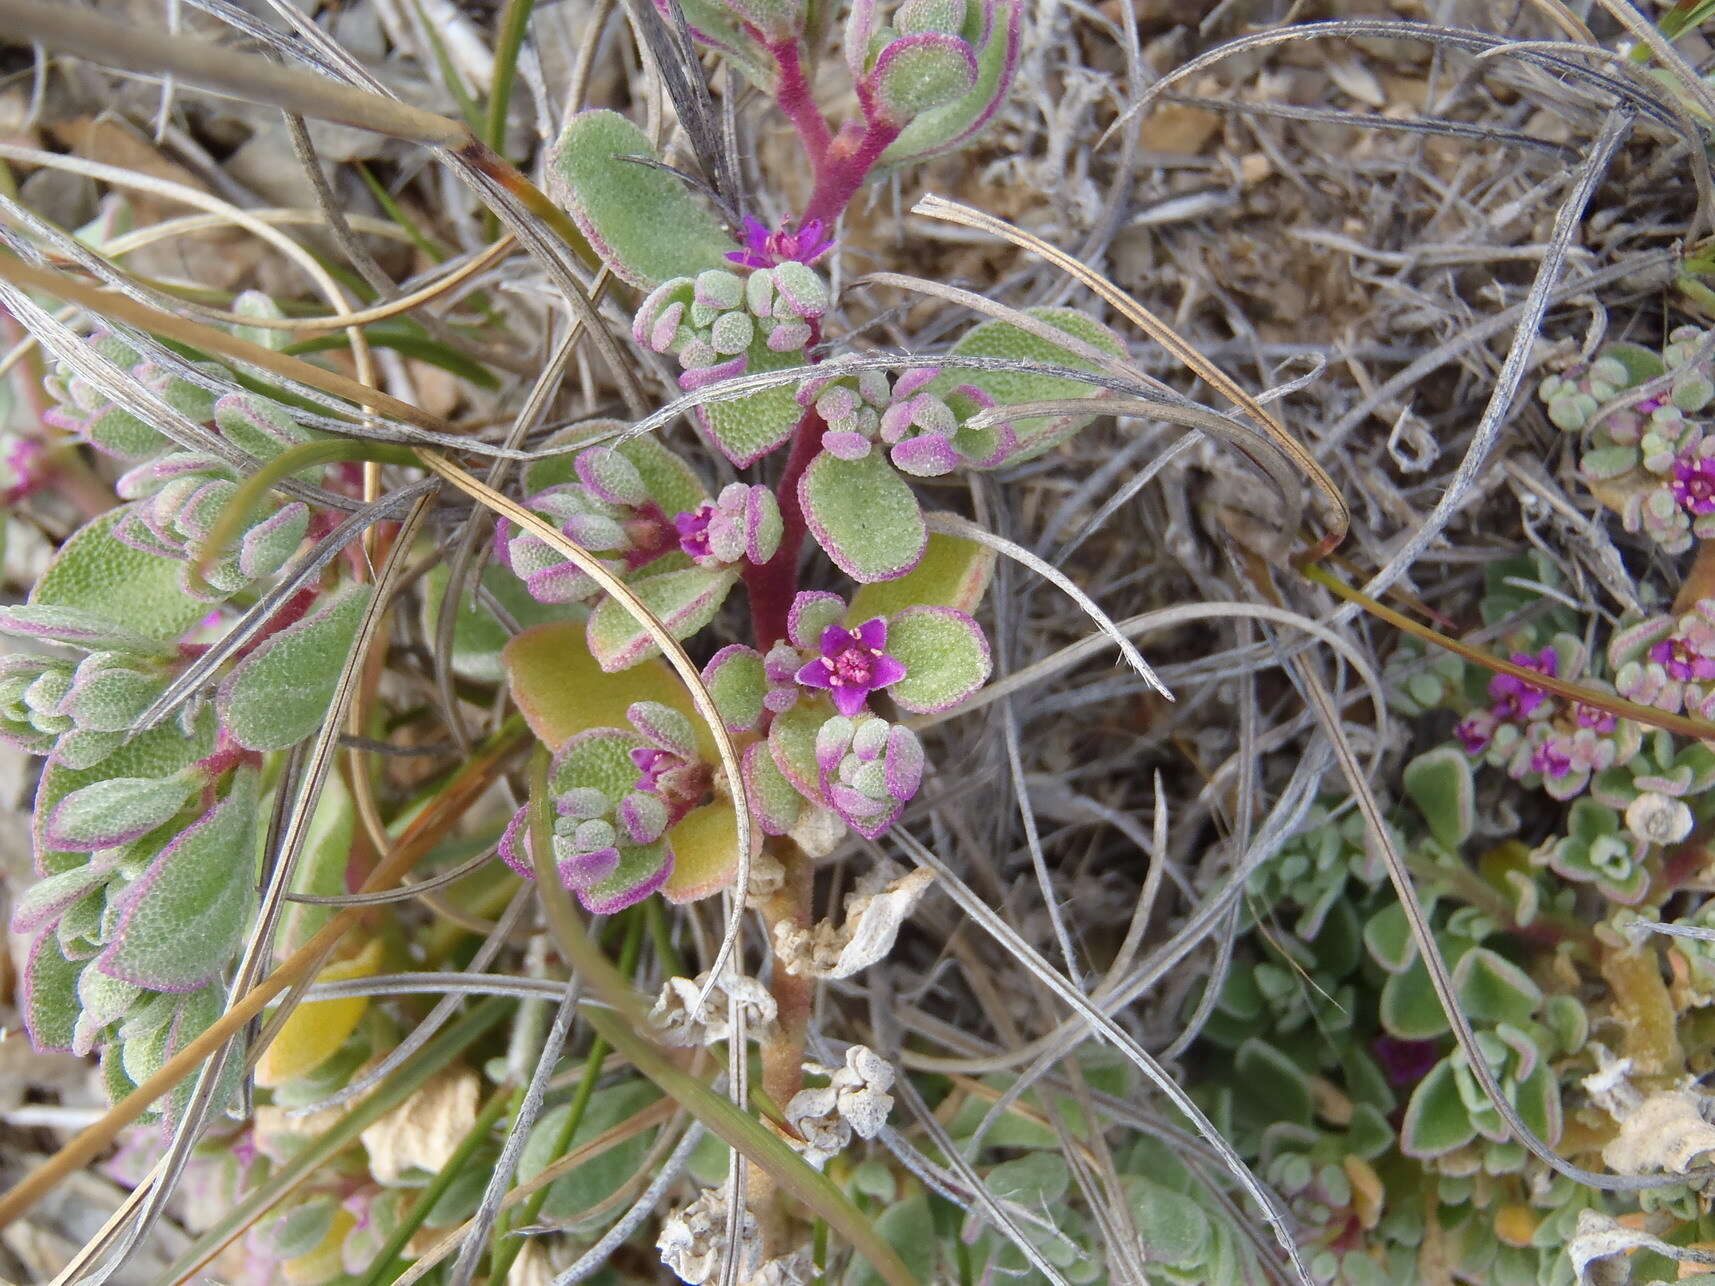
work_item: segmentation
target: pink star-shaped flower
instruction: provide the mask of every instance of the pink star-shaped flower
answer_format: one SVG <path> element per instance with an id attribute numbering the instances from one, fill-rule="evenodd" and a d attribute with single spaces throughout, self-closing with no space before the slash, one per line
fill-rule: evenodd
<path id="1" fill-rule="evenodd" d="M 841 715 L 852 717 L 864 708 L 869 693 L 891 685 L 905 676 L 907 667 L 886 653 L 887 625 L 883 618 L 877 617 L 861 625 L 854 632 L 833 624 L 824 630 L 819 643 L 821 655 L 800 668 L 794 677 L 799 684 L 829 691 L 836 708 Z"/>
<path id="2" fill-rule="evenodd" d="M 834 244 L 831 236 L 825 236 L 823 220 L 811 219 L 795 232 L 788 218 L 778 232 L 773 231 L 749 214 L 743 219 L 745 250 L 727 253 L 728 260 L 753 269 L 770 268 L 790 259 L 811 265 L 828 252 Z"/>

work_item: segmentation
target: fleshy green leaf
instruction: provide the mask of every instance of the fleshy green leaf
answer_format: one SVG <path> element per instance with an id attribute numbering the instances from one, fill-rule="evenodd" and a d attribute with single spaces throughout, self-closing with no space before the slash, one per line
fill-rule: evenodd
<path id="1" fill-rule="evenodd" d="M 814 803 L 824 803 L 819 786 L 819 771 L 815 750 L 817 735 L 821 726 L 832 714 L 831 708 L 824 702 L 803 703 L 780 715 L 769 725 L 768 744 L 771 756 L 780 772 L 802 796 Z"/>
<path id="2" fill-rule="evenodd" d="M 105 614 L 76 607 L 37 604 L 0 607 L 0 633 L 70 645 L 92 651 L 107 651 L 140 654 L 144 656 L 169 656 L 176 651 L 162 639 L 143 634 L 108 619 Z"/>
<path id="3" fill-rule="evenodd" d="M 1374 960 L 1390 973 L 1397 974 L 1408 968 L 1416 958 L 1417 948 L 1403 910 L 1397 902 L 1386 905 L 1371 916 L 1364 928 L 1363 936 L 1365 948 Z"/>
<path id="4" fill-rule="evenodd" d="M 519 633 L 504 650 L 502 657 L 512 695 L 535 735 L 548 747 L 558 748 L 574 735 L 594 728 L 626 726 L 628 709 L 634 702 L 648 700 L 665 704 L 691 719 L 704 757 L 713 756 L 712 742 L 680 680 L 664 662 L 650 659 L 618 674 L 605 674 L 589 649 L 584 625 L 567 623 L 541 626 Z"/>
<path id="5" fill-rule="evenodd" d="M 190 777 L 165 778 L 112 778 L 87 785 L 60 800 L 47 821 L 45 833 L 47 841 L 59 849 L 89 851 L 125 844 L 148 833 L 171 819 L 200 785 Z"/>
<path id="6" fill-rule="evenodd" d="M 550 173 L 551 190 L 606 264 L 627 283 L 647 289 L 673 277 L 690 276 L 723 263 L 725 253 L 739 249 L 716 218 L 678 177 L 660 168 L 615 158 L 638 156 L 658 160 L 644 132 L 621 115 L 604 109 L 584 111 L 572 119 L 555 146 Z"/>
<path id="7" fill-rule="evenodd" d="M 1021 10 L 1020 0 L 973 0 L 967 7 L 961 34 L 977 51 L 977 75 L 968 92 L 955 100 L 911 119 L 881 158 L 886 165 L 900 165 L 955 148 L 976 134 L 992 117 L 1008 91 L 1018 62 Z"/>
<path id="8" fill-rule="evenodd" d="M 557 1222 L 570 1219 L 611 1196 L 628 1183 L 647 1154 L 653 1129 L 639 1132 L 590 1159 L 550 1185 L 540 1214 L 544 1219 Z M 568 1150 L 576 1149 L 641 1112 L 659 1099 L 659 1092 L 649 1082 L 634 1080 L 596 1091 L 590 1097 L 584 1113 L 570 1139 Z M 572 1111 L 568 1102 L 543 1113 L 524 1146 L 518 1165 L 519 1181 L 528 1181 L 559 1157 L 553 1148 Z M 599 1216 L 593 1224 L 577 1223 L 565 1225 L 570 1232 L 601 1224 Z"/>
<path id="9" fill-rule="evenodd" d="M 992 661 L 987 641 L 977 623 L 965 613 L 949 608 L 923 606 L 906 608 L 889 619 L 886 651 L 906 666 L 905 676 L 887 690 L 900 707 L 918 713 L 940 712 L 953 708 L 976 692 L 992 673 Z"/>
<path id="10" fill-rule="evenodd" d="M 1519 1026 L 1529 1022 L 1543 999 L 1541 989 L 1521 968 L 1487 948 L 1477 947 L 1463 955 L 1453 971 L 1453 980 L 1462 1009 L 1472 1021 L 1488 1024 L 1509 1023 Z"/>
<path id="11" fill-rule="evenodd" d="M 1234 1054 L 1234 1069 L 1246 1089 L 1248 1113 L 1261 1113 L 1271 1122 L 1289 1122 L 1308 1127 L 1313 1119 L 1314 1104 L 1307 1075 L 1288 1056 L 1263 1040 L 1252 1038 L 1245 1041 Z"/>
<path id="12" fill-rule="evenodd" d="M 593 886 L 577 889 L 577 895 L 586 910 L 593 914 L 610 915 L 633 905 L 664 886 L 672 874 L 675 856 L 665 840 L 642 846 L 619 846 L 619 862 L 613 872 Z"/>
<path id="13" fill-rule="evenodd" d="M 697 420 L 714 446 L 738 468 L 747 467 L 787 442 L 805 411 L 797 402 L 795 387 L 789 383 L 770 387 L 739 397 L 698 406 Z M 775 353 L 760 338 L 750 346 L 746 374 L 756 374 L 802 364 L 802 353 Z"/>
<path id="14" fill-rule="evenodd" d="M 1001 405 L 1090 397 L 1101 394 L 1100 386 L 1057 377 L 1005 371 L 947 369 L 928 389 L 943 397 L 965 383 L 981 389 Z M 990 319 L 972 328 L 952 347 L 953 354 L 1040 362 L 1071 369 L 1096 370 L 1088 361 L 1005 322 Z M 1012 422 L 1010 428 L 1018 442 L 998 463 L 1014 463 L 1037 456 L 1073 436 L 1094 418 L 1090 416 L 1032 417 Z M 1080 311 L 1064 308 L 1032 308 L 1026 313 L 1098 348 L 1123 356 L 1125 345 L 1110 329 Z M 966 440 L 969 431 L 961 430 L 954 443 L 967 457 L 982 459 L 982 447 Z"/>
<path id="15" fill-rule="evenodd" d="M 924 31 L 905 35 L 887 44 L 878 55 L 869 77 L 870 89 L 881 118 L 902 125 L 920 115 L 949 105 L 972 90 L 980 72 L 971 46 L 957 36 L 941 32 Z"/>
<path id="16" fill-rule="evenodd" d="M 1405 1155 L 1418 1158 L 1429 1158 L 1444 1155 L 1470 1142 L 1477 1133 L 1458 1088 L 1456 1076 L 1451 1061 L 1443 1059 L 1417 1086 L 1407 1107 L 1401 1129 L 1400 1148 Z"/>
<path id="17" fill-rule="evenodd" d="M 85 859 L 71 850 L 58 849 L 46 839 L 46 824 L 61 800 L 89 785 L 118 777 L 159 779 L 176 774 L 212 752 L 214 740 L 214 720 L 206 716 L 194 725 L 194 735 L 189 736 L 174 722 L 141 734 L 93 767 L 73 768 L 52 757 L 45 766 L 37 790 L 33 810 L 33 828 L 38 870 L 45 875 L 80 865 Z"/>
<path id="18" fill-rule="evenodd" d="M 861 459 L 848 461 L 825 452 L 816 457 L 800 479 L 798 493 L 808 527 L 826 553 L 840 569 L 859 582 L 887 581 L 904 575 L 918 564 L 927 545 L 928 532 L 915 495 L 880 452 L 872 451 Z"/>
<path id="19" fill-rule="evenodd" d="M 1199 1262 L 1210 1235 L 1209 1219 L 1192 1199 L 1170 1188 L 1135 1175 L 1126 1175 L 1122 1180 L 1138 1231 L 1151 1261 L 1171 1265 L 1194 1265 Z"/>
<path id="20" fill-rule="evenodd" d="M 854 595 L 846 623 L 852 626 L 879 616 L 889 616 L 911 606 L 922 605 L 952 608 L 967 613 L 974 611 L 986 591 L 997 559 L 996 552 L 978 543 L 932 531 L 919 564 L 900 578 L 861 585 Z"/>
<path id="21" fill-rule="evenodd" d="M 1409 1040 L 1424 1040 L 1436 1038 L 1448 1030 L 1447 1019 L 1423 962 L 1419 959 L 1403 972 L 1390 975 L 1383 987 L 1379 1007 L 1380 1025 L 1393 1037 Z"/>
<path id="22" fill-rule="evenodd" d="M 1420 755 L 1407 764 L 1403 773 L 1404 789 L 1425 819 L 1436 840 L 1451 851 L 1457 851 L 1471 833 L 1475 824 L 1474 784 L 1469 759 L 1458 747 L 1442 746 Z"/>
<path id="23" fill-rule="evenodd" d="M 180 562 L 138 550 L 118 541 L 110 532 L 129 507 L 120 507 L 85 524 L 67 540 L 36 583 L 29 600 L 30 606 L 74 608 L 119 625 L 128 631 L 163 640 L 176 639 L 208 614 L 209 605 L 186 596 L 180 585 Z"/>
<path id="24" fill-rule="evenodd" d="M 710 497 L 698 473 L 679 453 L 662 444 L 654 434 L 612 444 L 611 449 L 624 458 L 640 473 L 647 494 L 667 516 L 693 511 Z M 577 480 L 574 449 L 562 451 L 531 462 L 525 468 L 525 494 L 533 494 L 549 487 Z M 549 438 L 547 448 L 565 448 L 594 439 L 615 437 L 629 427 L 626 422 L 612 419 L 591 419 L 573 425 Z"/>
<path id="25" fill-rule="evenodd" d="M 764 833 L 774 835 L 787 834 L 798 821 L 804 806 L 804 797 L 781 772 L 767 744 L 757 742 L 745 749 L 742 769 L 747 799 L 753 816 Z"/>
<path id="26" fill-rule="evenodd" d="M 674 638 L 684 639 L 710 623 L 737 579 L 737 574 L 726 569 L 714 570 L 692 567 L 636 578 L 628 586 Z M 589 651 L 608 674 L 626 669 L 661 650 L 645 625 L 634 617 L 623 603 L 611 597 L 604 599 L 591 614 L 588 625 Z"/>
<path id="27" fill-rule="evenodd" d="M 874 1221 L 875 1232 L 897 1252 L 907 1268 L 919 1279 L 926 1282 L 934 1280 L 938 1246 L 933 1217 L 926 1197 L 921 1192 L 888 1206 Z M 886 1279 L 869 1264 L 859 1259 L 848 1268 L 843 1286 L 883 1286 Z"/>
<path id="28" fill-rule="evenodd" d="M 734 733 L 748 731 L 756 727 L 762 718 L 764 696 L 768 687 L 762 656 L 752 648 L 736 644 L 720 649 L 703 670 L 702 676 L 727 728 Z"/>
<path id="29" fill-rule="evenodd" d="M 229 794 L 166 846 L 120 900 L 120 930 L 98 964 L 104 973 L 156 990 L 177 992 L 198 989 L 216 978 L 241 947 L 254 909 L 257 856 L 258 775 L 252 767 L 236 770 Z"/>
<path id="30" fill-rule="evenodd" d="M 737 816 L 733 805 L 728 800 L 719 800 L 690 811 L 665 837 L 673 852 L 673 869 L 661 892 L 673 903 L 685 903 L 705 898 L 731 884 L 737 869 Z M 762 758 L 767 759 L 766 750 L 758 742 L 751 750 L 763 750 Z"/>
<path id="31" fill-rule="evenodd" d="M 20 1004 L 33 1047 L 39 1051 L 70 1050 L 81 1007 L 76 984 L 88 962 L 68 960 L 62 952 L 56 933 L 49 928 L 38 936 L 31 948 L 23 971 Z"/>
<path id="32" fill-rule="evenodd" d="M 273 635 L 234 668 L 221 685 L 216 701 L 225 727 L 240 744 L 251 750 L 283 750 L 315 732 L 323 723 L 372 592 L 370 585 L 352 585 L 307 617 Z"/>
<path id="33" fill-rule="evenodd" d="M 112 869 L 91 864 L 52 875 L 38 881 L 16 898 L 11 923 L 14 932 L 25 933 L 36 930 L 59 918 L 69 907 L 103 888 L 116 875 Z"/>
<path id="34" fill-rule="evenodd" d="M 997 1199 L 1014 1202 L 1031 1209 L 1045 1209 L 1064 1198 L 1070 1183 L 1069 1169 L 1061 1155 L 1048 1151 L 1035 1151 L 1023 1157 L 997 1164 L 982 1177 L 989 1190 Z"/>

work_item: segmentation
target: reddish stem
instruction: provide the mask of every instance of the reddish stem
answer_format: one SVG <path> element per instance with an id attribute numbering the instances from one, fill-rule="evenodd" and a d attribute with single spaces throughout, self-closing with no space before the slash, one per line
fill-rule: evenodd
<path id="1" fill-rule="evenodd" d="M 831 139 L 828 124 L 816 106 L 803 68 L 798 41 L 794 38 L 765 45 L 778 67 L 780 79 L 776 95 L 777 105 L 793 124 L 807 153 L 813 175 L 820 181 Z"/>
<path id="2" fill-rule="evenodd" d="M 782 518 L 782 537 L 774 557 L 762 565 L 745 564 L 744 578 L 750 603 L 755 646 L 765 653 L 774 642 L 787 637 L 787 616 L 798 587 L 797 578 L 799 555 L 807 528 L 798 496 L 798 481 L 819 450 L 824 423 L 813 407 L 807 410 L 796 428 L 791 450 L 775 490 Z"/>
<path id="3" fill-rule="evenodd" d="M 817 218 L 831 226 L 862 185 L 869 172 L 904 128 L 872 117 L 864 127 L 849 122 L 824 150 L 822 167 L 817 172 L 817 184 L 802 218 L 805 223 Z"/>

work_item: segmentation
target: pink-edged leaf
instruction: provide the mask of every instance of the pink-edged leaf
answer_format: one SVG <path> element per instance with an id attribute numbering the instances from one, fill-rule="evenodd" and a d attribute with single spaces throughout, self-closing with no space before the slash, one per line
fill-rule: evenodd
<path id="1" fill-rule="evenodd" d="M 91 520 L 67 539 L 31 591 L 30 606 L 75 608 L 115 622 L 136 633 L 167 640 L 176 639 L 208 614 L 207 605 L 187 597 L 181 585 L 182 562 L 134 549 L 114 537 L 115 527 L 136 507 L 122 506 Z"/>
<path id="2" fill-rule="evenodd" d="M 880 451 L 849 462 L 825 452 L 815 458 L 799 480 L 798 495 L 810 531 L 837 567 L 861 583 L 890 580 L 904 575 L 921 561 L 929 535 L 915 495 Z"/>
<path id="3" fill-rule="evenodd" d="M 192 736 L 174 721 L 140 734 L 92 766 L 74 766 L 58 751 L 47 761 L 38 784 L 32 812 L 32 830 L 38 874 L 49 875 L 83 865 L 86 860 L 78 851 L 59 848 L 47 838 L 47 823 L 62 799 L 94 783 L 121 777 L 158 779 L 173 776 L 210 753 L 214 745 L 214 719 L 206 714 L 192 725 Z"/>
<path id="4" fill-rule="evenodd" d="M 697 422 L 712 445 L 722 452 L 738 469 L 748 467 L 783 445 L 792 435 L 804 412 L 798 403 L 794 384 L 785 383 L 733 398 L 698 406 Z M 775 352 L 759 337 L 739 360 L 743 374 L 756 374 L 800 365 L 804 359 L 802 352 Z"/>
<path id="5" fill-rule="evenodd" d="M 104 973 L 153 990 L 175 992 L 193 991 L 216 979 L 242 946 L 254 910 L 256 898 L 258 775 L 254 768 L 238 768 L 226 796 L 164 848 L 118 901 L 119 922 L 111 944 L 97 962 Z"/>
<path id="6" fill-rule="evenodd" d="M 952 608 L 919 606 L 906 608 L 889 619 L 888 651 L 905 666 L 905 675 L 887 691 L 900 706 L 917 714 L 949 710 L 974 694 L 993 672 L 989 645 L 979 625 L 969 615 Z"/>
<path id="7" fill-rule="evenodd" d="M 658 160 L 645 132 L 616 112 L 598 108 L 574 116 L 555 145 L 550 167 L 550 192 L 564 206 L 602 260 L 626 283 L 647 289 L 673 277 L 694 276 L 705 269 L 722 265 L 726 254 L 739 249 L 717 218 L 677 176 L 660 167 L 619 159 L 633 155 Z"/>
<path id="8" fill-rule="evenodd" d="M 674 852 L 666 840 L 648 846 L 620 846 L 618 860 L 612 872 L 595 884 L 574 889 L 584 908 L 592 914 L 613 914 L 639 902 L 667 884 L 674 867 Z"/>
<path id="9" fill-rule="evenodd" d="M 31 933 L 56 921 L 72 906 L 86 897 L 98 893 L 114 878 L 115 872 L 110 866 L 90 864 L 41 879 L 17 898 L 10 923 L 14 933 Z"/>
<path id="10" fill-rule="evenodd" d="M 29 950 L 22 973 L 19 1003 L 32 1046 L 37 1052 L 70 1051 L 81 1009 L 77 988 L 80 975 L 87 966 L 87 961 L 71 961 L 63 954 L 55 931 L 50 928 L 39 934 Z"/>
<path id="11" fill-rule="evenodd" d="M 748 645 L 732 644 L 719 650 L 704 668 L 701 675 L 728 730 L 735 734 L 752 730 L 760 724 L 768 685 L 762 655 Z"/>
<path id="12" fill-rule="evenodd" d="M 942 32 L 924 31 L 898 37 L 882 48 L 864 84 L 881 120 L 900 127 L 916 118 L 956 102 L 971 92 L 981 74 L 976 56 L 969 44 L 958 36 Z"/>
<path id="13" fill-rule="evenodd" d="M 748 747 L 744 754 L 742 769 L 746 797 L 753 816 L 764 833 L 772 835 L 787 834 L 801 817 L 805 798 L 779 768 L 767 743 L 757 742 Z"/>
<path id="14" fill-rule="evenodd" d="M 883 165 L 900 165 L 960 147 L 992 120 L 1009 91 L 1018 65 L 1022 0 L 983 0 L 970 4 L 960 34 L 976 52 L 978 74 L 967 92 L 952 102 L 912 118 L 883 155 Z"/>
<path id="15" fill-rule="evenodd" d="M 692 567 L 639 577 L 629 583 L 629 587 L 675 639 L 686 638 L 708 625 L 738 578 L 735 572 Z M 606 598 L 592 611 L 587 628 L 589 650 L 605 672 L 622 671 L 661 651 L 647 627 L 617 599 Z"/>
<path id="16" fill-rule="evenodd" d="M 141 633 L 110 620 L 102 613 L 76 607 L 33 604 L 0 607 L 0 633 L 78 647 L 93 651 L 112 651 L 154 656 L 172 656 L 177 651 L 168 641 Z"/>
<path id="17" fill-rule="evenodd" d="M 816 756 L 817 735 L 823 723 L 832 717 L 832 711 L 824 697 L 813 701 L 804 702 L 776 718 L 770 726 L 768 741 L 770 754 L 778 770 L 799 793 L 813 803 L 825 803 Z"/>
<path id="18" fill-rule="evenodd" d="M 51 847 L 67 851 L 90 851 L 122 845 L 143 836 L 171 819 L 198 788 L 199 783 L 189 776 L 164 778 L 111 778 L 82 787 L 60 800 L 47 820 L 44 835 Z"/>
<path id="19" fill-rule="evenodd" d="M 802 591 L 796 595 L 788 611 L 788 636 L 792 645 L 808 652 L 817 649 L 826 630 L 840 622 L 847 612 L 846 601 L 838 595 L 825 591 Z"/>

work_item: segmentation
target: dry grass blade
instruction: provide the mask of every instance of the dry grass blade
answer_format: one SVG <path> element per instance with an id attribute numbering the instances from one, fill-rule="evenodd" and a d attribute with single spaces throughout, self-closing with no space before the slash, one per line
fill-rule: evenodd
<path id="1" fill-rule="evenodd" d="M 410 404 L 340 374 L 154 308 L 50 270 L 33 267 L 11 255 L 0 253 L 0 279 L 30 290 L 48 294 L 82 306 L 92 312 L 308 386 L 358 406 L 367 406 L 399 421 L 436 435 L 435 442 L 461 443 L 468 440 L 455 426 Z"/>
<path id="2" fill-rule="evenodd" d="M 1127 662 L 1147 683 L 1164 697 L 1172 701 L 1172 695 L 1128 637 L 1091 598 L 1063 573 L 1024 547 L 998 536 L 975 524 L 951 514 L 926 514 L 926 523 L 930 531 L 957 537 L 978 543 L 1022 564 L 1065 592 L 1095 624 L 1104 636 L 1116 645 Z"/>
<path id="3" fill-rule="evenodd" d="M 1519 316 L 1505 360 L 1492 386 L 1486 406 L 1455 474 L 1438 497 L 1433 508 L 1363 589 L 1368 595 L 1377 595 L 1396 583 L 1437 537 L 1463 505 L 1480 472 L 1493 451 L 1531 359 L 1532 346 L 1547 309 L 1550 296 L 1587 205 L 1632 128 L 1633 114 L 1628 108 L 1611 111 L 1564 200 L 1556 210 L 1550 252 L 1543 256 Z M 1341 619 L 1349 619 L 1351 607 L 1341 608 Z"/>
<path id="4" fill-rule="evenodd" d="M 1068 254 L 994 216 L 932 194 L 913 205 L 913 212 L 990 233 L 1038 255 L 1094 292 L 1245 413 L 1304 474 L 1321 501 L 1326 532 L 1302 557 L 1314 562 L 1342 543 L 1351 520 L 1341 491 L 1313 455 L 1288 432 L 1284 425 L 1235 381 L 1166 324 L 1101 275 Z"/>
<path id="5" fill-rule="evenodd" d="M 1276 1198 L 1265 1188 L 1193 1100 L 1146 1050 L 1053 968 L 939 858 L 907 832 L 895 830 L 893 837 L 917 866 L 932 870 L 961 909 L 1038 980 L 1078 1014 L 1079 1019 L 1123 1053 L 1198 1131 L 1219 1156 L 1234 1179 L 1260 1209 L 1299 1281 L 1307 1286 L 1314 1283 Z"/>
<path id="6" fill-rule="evenodd" d="M 264 102 L 302 116 L 324 119 L 425 144 L 457 148 L 470 140 L 469 130 L 460 123 L 386 97 L 286 68 L 262 58 L 117 21 L 63 4 L 23 0 L 0 0 L 0 38 L 11 44 L 33 42 L 130 71 L 146 74 L 170 74 L 190 84 L 248 102 Z"/>

